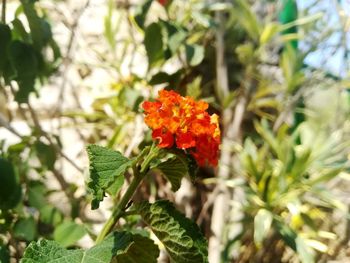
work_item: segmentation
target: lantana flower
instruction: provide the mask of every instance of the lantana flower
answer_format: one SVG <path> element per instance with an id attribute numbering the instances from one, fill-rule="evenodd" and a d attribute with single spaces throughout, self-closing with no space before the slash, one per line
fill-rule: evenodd
<path id="1" fill-rule="evenodd" d="M 159 3 L 164 6 L 167 4 L 167 0 L 158 0 Z"/>
<path id="2" fill-rule="evenodd" d="M 211 115 L 207 112 L 208 104 L 203 101 L 196 101 L 192 98 L 187 96 L 183 97 L 174 91 L 160 90 L 158 94 L 159 96 L 157 100 L 153 102 L 149 101 L 145 101 L 142 106 L 145 114 L 145 122 L 152 130 L 152 138 L 159 141 L 158 147 L 163 148 L 170 148 L 174 146 L 187 151 L 195 158 L 199 166 L 211 165 L 216 166 L 218 162 L 218 158 L 220 139 L 219 117 L 215 114 Z"/>

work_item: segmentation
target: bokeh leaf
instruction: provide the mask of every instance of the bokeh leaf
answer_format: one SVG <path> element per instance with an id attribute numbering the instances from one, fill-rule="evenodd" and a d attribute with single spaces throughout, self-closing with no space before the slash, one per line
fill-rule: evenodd
<path id="1" fill-rule="evenodd" d="M 11 40 L 11 31 L 9 27 L 7 25 L 0 23 L 0 40 L 1 38 L 0 45 L 0 72 L 2 71 L 7 63 L 7 49 L 9 44 Z"/>
<path id="2" fill-rule="evenodd" d="M 14 236 L 20 240 L 33 241 L 37 234 L 37 228 L 36 223 L 33 217 L 30 217 L 26 218 L 22 218 L 17 221 L 14 227 L 13 232 Z"/>
<path id="3" fill-rule="evenodd" d="M 21 187 L 18 182 L 14 168 L 12 164 L 7 160 L 0 157 L 0 182 L 1 180 L 0 187 L 0 209 L 4 209 L 4 210 L 13 208 L 17 205 L 21 198 Z"/>
<path id="4" fill-rule="evenodd" d="M 259 209 L 259 210 L 254 219 L 254 240 L 256 244 L 261 244 L 263 240 L 267 235 L 270 229 L 272 223 L 273 217 L 272 213 L 269 211 L 265 209 Z"/>
<path id="5" fill-rule="evenodd" d="M 53 234 L 54 240 L 58 242 L 61 246 L 67 247 L 73 245 L 79 240 L 87 233 L 84 226 L 81 225 L 71 221 L 65 221 L 56 227 L 55 230 Z"/>
<path id="6" fill-rule="evenodd" d="M 15 72 L 14 79 L 17 81 L 19 88 L 15 98 L 19 102 L 27 102 L 30 92 L 34 91 L 35 78 L 38 72 L 39 63 L 37 58 L 35 49 L 32 46 L 20 41 L 16 40 L 10 43 L 9 48 L 9 59 L 13 68 Z"/>
<path id="7" fill-rule="evenodd" d="M 204 47 L 196 44 L 192 44 L 194 45 L 186 45 L 186 55 L 187 61 L 190 66 L 195 66 L 201 63 L 204 57 L 204 51 L 205 53 Z"/>
<path id="8" fill-rule="evenodd" d="M 149 64 L 149 68 L 151 68 L 154 64 L 162 59 L 163 59 L 164 54 L 163 49 L 162 30 L 161 26 L 157 23 L 152 23 L 146 28 L 145 33 L 144 43 L 147 54 Z"/>
<path id="9" fill-rule="evenodd" d="M 4 246 L 0 246 L 0 262 L 3 263 L 10 263 L 10 254 L 8 248 Z"/>

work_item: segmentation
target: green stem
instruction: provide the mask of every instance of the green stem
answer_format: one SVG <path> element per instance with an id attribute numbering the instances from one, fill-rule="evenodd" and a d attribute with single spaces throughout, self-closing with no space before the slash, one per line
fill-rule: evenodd
<path id="1" fill-rule="evenodd" d="M 111 230 L 115 224 L 119 219 L 122 215 L 125 207 L 131 198 L 144 177 L 144 174 L 139 173 L 141 174 L 135 175 L 126 192 L 122 198 L 119 203 L 113 211 L 111 216 L 105 224 L 102 230 L 98 236 L 96 240 L 96 244 L 100 243 L 104 238 Z"/>
<path id="2" fill-rule="evenodd" d="M 141 165 L 140 172 L 136 167 L 134 170 L 134 176 L 127 190 L 123 196 L 118 204 L 112 212 L 111 217 L 107 221 L 104 226 L 97 238 L 95 242 L 96 244 L 100 243 L 111 230 L 118 220 L 123 216 L 125 208 L 128 203 L 134 194 L 139 185 L 147 174 L 150 163 L 153 159 L 153 158 L 157 156 L 158 152 L 158 148 L 153 144 L 150 149 L 148 154 Z"/>
<path id="3" fill-rule="evenodd" d="M 4 25 L 6 22 L 6 0 L 2 0 L 2 10 L 1 21 Z"/>

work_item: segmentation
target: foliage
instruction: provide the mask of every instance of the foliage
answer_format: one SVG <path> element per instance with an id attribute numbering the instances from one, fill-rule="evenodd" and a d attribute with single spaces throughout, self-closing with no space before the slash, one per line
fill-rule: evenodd
<path id="1" fill-rule="evenodd" d="M 0 140 L 0 262 L 129 262 L 157 262 L 164 249 L 172 262 L 304 262 L 329 261 L 341 257 L 348 239 L 348 204 L 342 195 L 348 185 L 349 165 L 349 128 L 350 98 L 348 79 L 307 64 L 311 54 L 330 43 L 326 39 L 340 31 L 326 28 L 329 21 L 311 7 L 302 8 L 295 0 L 214 2 L 169 0 L 146 0 L 135 3 L 107 0 L 104 21 L 104 40 L 99 36 L 95 46 L 84 38 L 98 62 L 90 63 L 82 56 L 73 58 L 71 50 L 81 24 L 79 20 L 89 2 L 79 11 L 71 10 L 73 21 L 61 13 L 59 0 L 57 10 L 44 1 L 21 0 L 18 4 L 7 1 L 14 9 L 2 7 L 6 14 L 0 24 L 0 102 L 5 101 L 0 107 L 0 126 L 17 136 L 17 143 Z M 62 105 L 57 106 L 58 110 L 42 118 L 35 97 L 48 99 L 42 89 L 52 83 L 64 105 L 70 74 L 69 65 L 73 65 L 81 78 L 76 86 L 82 86 L 98 94 L 88 111 L 78 103 L 85 97 L 72 84 L 72 93 L 79 106 L 62 110 Z M 71 135 L 64 132 L 67 126 L 76 130 L 83 146 L 84 170 L 68 156 L 63 141 Z M 96 87 L 89 81 L 94 71 L 104 71 L 112 80 L 108 87 Z M 65 168 L 63 162 L 68 163 L 81 179 L 88 170 L 86 187 L 82 189 Z M 58 29 L 61 21 L 71 34 L 65 47 Z M 105 212 L 107 206 L 112 208 L 109 218 L 95 219 L 96 213 Z M 47 121 L 56 122 L 59 128 L 49 131 Z M 25 123 L 29 133 L 16 126 L 19 119 Z M 214 239 L 224 246 L 219 250 L 210 246 Z M 184 182 L 189 179 L 196 186 L 188 191 Z M 220 212 L 220 200 L 224 200 L 227 210 Z M 341 31 L 345 39 L 346 25 Z M 218 148 L 221 127 L 220 154 Z"/>

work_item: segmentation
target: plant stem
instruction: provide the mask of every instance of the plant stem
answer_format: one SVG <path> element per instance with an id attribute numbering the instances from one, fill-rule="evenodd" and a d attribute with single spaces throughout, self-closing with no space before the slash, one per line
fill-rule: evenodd
<path id="1" fill-rule="evenodd" d="M 113 211 L 111 216 L 105 224 L 102 230 L 98 236 L 96 240 L 96 244 L 100 243 L 104 238 L 110 231 L 122 215 L 125 207 L 141 182 L 144 178 L 144 174 L 139 173 L 141 174 L 135 175 L 126 192 L 115 209 Z"/>
<path id="2" fill-rule="evenodd" d="M 2 0 L 2 10 L 1 21 L 4 25 L 6 22 L 6 0 Z"/>
<path id="3" fill-rule="evenodd" d="M 150 163 L 153 159 L 153 158 L 157 156 L 158 152 L 158 148 L 153 144 L 150 149 L 147 156 L 142 163 L 139 171 L 136 167 L 134 170 L 134 176 L 127 190 L 123 196 L 118 204 L 113 211 L 111 217 L 107 221 L 104 226 L 97 238 L 95 242 L 96 244 L 100 243 L 111 230 L 115 224 L 120 218 L 124 213 L 125 208 L 128 203 L 134 194 L 139 185 L 142 181 L 146 175 L 148 171 Z"/>

